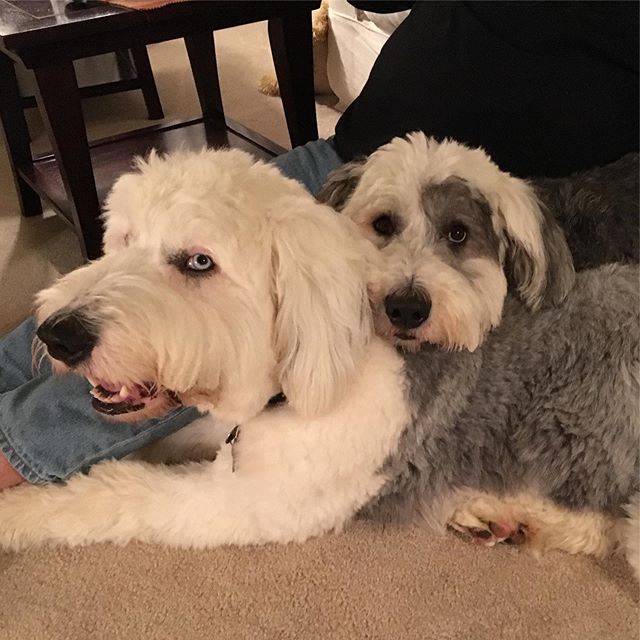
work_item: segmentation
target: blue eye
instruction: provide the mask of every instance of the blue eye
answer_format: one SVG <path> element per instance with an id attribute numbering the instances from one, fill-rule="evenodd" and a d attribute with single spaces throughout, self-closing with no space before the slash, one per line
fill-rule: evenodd
<path id="1" fill-rule="evenodd" d="M 207 254 L 201 253 L 192 254 L 187 251 L 177 251 L 176 253 L 170 254 L 167 258 L 167 262 L 178 270 L 187 277 L 205 277 L 211 275 L 215 270 L 217 266 L 212 257 Z"/>
<path id="2" fill-rule="evenodd" d="M 186 262 L 186 269 L 197 272 L 206 272 L 211 270 L 214 268 L 215 264 L 211 257 L 205 254 L 195 254 L 190 256 L 189 256 Z"/>

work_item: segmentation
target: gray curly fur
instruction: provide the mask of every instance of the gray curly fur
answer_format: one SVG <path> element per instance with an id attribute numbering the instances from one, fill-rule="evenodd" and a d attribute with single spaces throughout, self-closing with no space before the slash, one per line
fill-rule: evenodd
<path id="1" fill-rule="evenodd" d="M 638 263 L 640 234 L 639 187 L 640 170 L 638 153 L 630 153 L 613 163 L 564 178 L 552 179 L 538 178 L 531 181 L 540 199 L 553 214 L 564 232 L 577 270 L 589 268 L 610 262 Z"/>
<path id="2" fill-rule="evenodd" d="M 590 509 L 621 515 L 623 506 L 640 490 L 640 383 L 639 274 L 637 266 L 610 265 L 581 273 L 563 305 L 532 313 L 513 297 L 507 300 L 503 322 L 476 352 L 448 352 L 428 345 L 417 353 L 405 355 L 407 398 L 414 419 L 407 427 L 397 451 L 388 460 L 383 470 L 389 479 L 380 494 L 362 512 L 387 518 L 414 514 L 420 505 L 423 511 L 457 488 L 472 488 L 504 495 L 531 489 L 569 509 Z"/>

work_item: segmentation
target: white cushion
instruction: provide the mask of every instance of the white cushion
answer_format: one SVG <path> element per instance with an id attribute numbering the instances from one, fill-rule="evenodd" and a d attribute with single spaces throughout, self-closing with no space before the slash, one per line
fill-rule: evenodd
<path id="1" fill-rule="evenodd" d="M 406 17 L 410 11 L 404 11 L 391 14 L 379 14 L 358 10 L 344 0 L 331 0 L 329 7 L 329 25 L 327 71 L 330 87 L 339 100 L 334 108 L 343 111 L 358 96 L 367 80 L 371 69 L 381 49 L 391 34 Z"/>

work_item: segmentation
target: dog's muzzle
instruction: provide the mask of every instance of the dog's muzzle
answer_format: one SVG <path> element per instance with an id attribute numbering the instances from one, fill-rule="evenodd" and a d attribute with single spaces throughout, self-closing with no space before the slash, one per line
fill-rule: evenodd
<path id="1" fill-rule="evenodd" d="M 95 377 L 91 365 L 91 357 L 99 340 L 98 328 L 81 311 L 59 313 L 47 318 L 37 329 L 37 336 L 46 346 L 50 357 L 62 363 L 77 373 L 85 376 L 91 385 L 92 406 L 96 411 L 107 416 L 134 419 L 138 416 L 149 417 L 160 415 L 181 404 L 181 400 L 176 393 L 153 381 L 146 381 L 122 383 Z"/>

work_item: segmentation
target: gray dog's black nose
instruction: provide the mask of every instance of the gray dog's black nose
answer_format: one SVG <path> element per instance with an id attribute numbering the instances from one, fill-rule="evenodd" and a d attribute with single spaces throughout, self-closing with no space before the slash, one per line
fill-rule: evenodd
<path id="1" fill-rule="evenodd" d="M 425 322 L 429 315 L 431 307 L 431 301 L 423 294 L 413 291 L 406 293 L 393 293 L 386 297 L 384 301 L 385 309 L 387 315 L 391 323 L 396 327 L 402 329 L 415 329 Z"/>
<path id="2" fill-rule="evenodd" d="M 37 329 L 37 335 L 45 344 L 51 357 L 69 366 L 75 365 L 86 359 L 91 353 L 97 342 L 97 335 L 86 320 L 78 313 L 61 317 L 57 316 L 50 317 Z"/>

